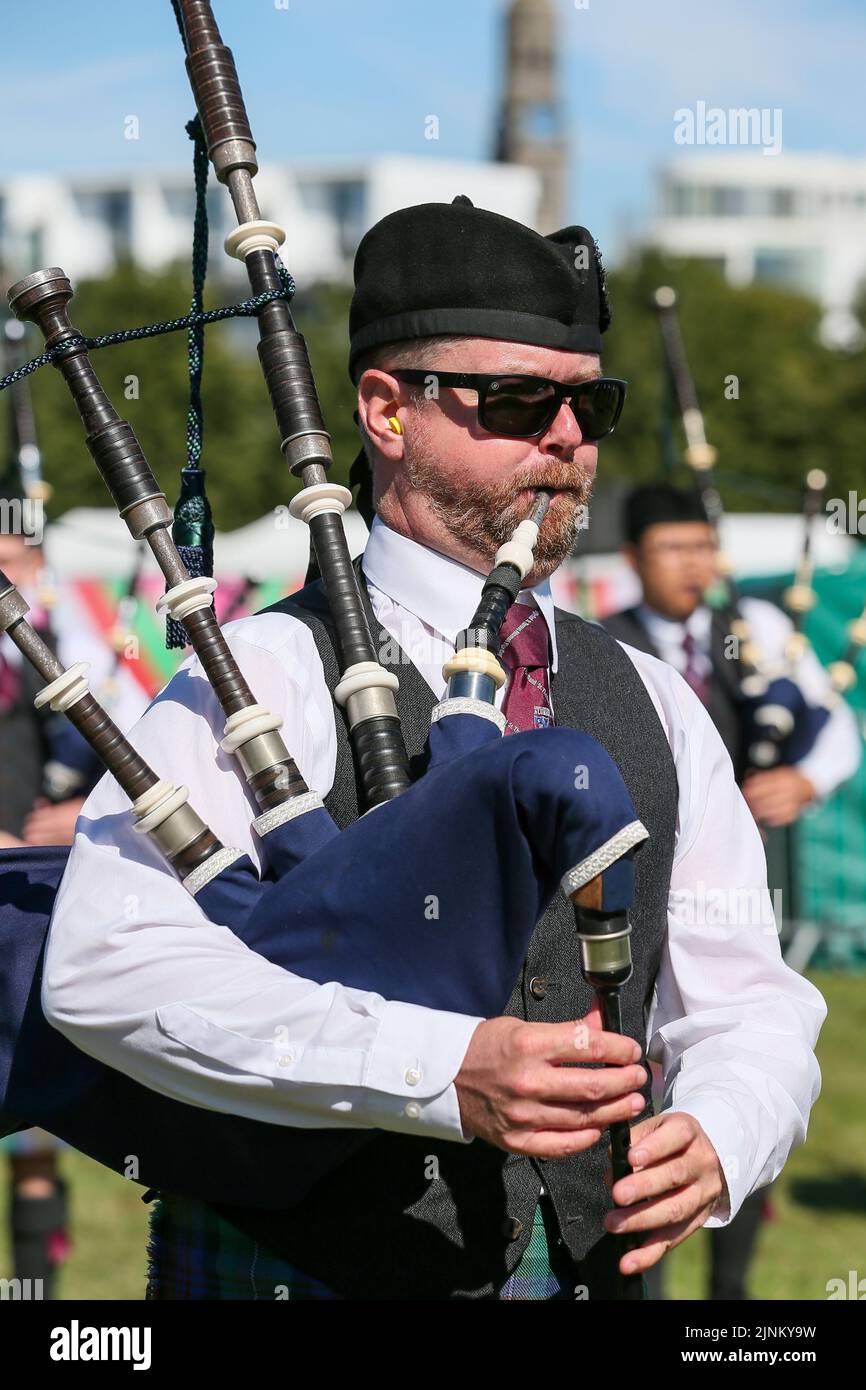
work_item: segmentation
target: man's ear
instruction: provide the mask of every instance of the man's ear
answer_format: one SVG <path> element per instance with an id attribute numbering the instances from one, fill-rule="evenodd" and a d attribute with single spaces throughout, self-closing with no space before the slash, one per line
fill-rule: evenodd
<path id="1" fill-rule="evenodd" d="M 358 413 L 364 429 L 377 450 L 386 458 L 396 462 L 403 458 L 403 447 L 402 429 L 396 432 L 391 422 L 396 417 L 401 426 L 405 425 L 405 408 L 401 399 L 399 382 L 386 372 L 372 368 L 363 373 L 358 384 Z"/>

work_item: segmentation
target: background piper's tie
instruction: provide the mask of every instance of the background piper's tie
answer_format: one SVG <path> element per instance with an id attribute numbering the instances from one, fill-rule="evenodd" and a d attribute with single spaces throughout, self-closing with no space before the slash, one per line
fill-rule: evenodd
<path id="1" fill-rule="evenodd" d="M 684 678 L 702 703 L 706 706 L 709 698 L 709 690 L 708 683 L 699 672 L 696 660 L 697 645 L 693 636 L 690 632 L 686 631 L 682 644 L 686 659 L 686 663 L 683 673 Z"/>
<path id="2" fill-rule="evenodd" d="M 550 726 L 554 723 L 548 687 L 549 638 L 547 625 L 540 609 L 515 601 L 509 609 L 501 629 L 502 645 L 498 656 L 510 675 L 502 707 L 506 720 L 506 734 Z"/>

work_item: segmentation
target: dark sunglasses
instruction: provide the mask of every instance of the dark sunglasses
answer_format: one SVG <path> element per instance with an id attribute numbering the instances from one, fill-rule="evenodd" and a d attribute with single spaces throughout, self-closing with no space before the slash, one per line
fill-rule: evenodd
<path id="1" fill-rule="evenodd" d="M 431 368 L 393 370 L 392 376 L 410 384 L 428 385 L 434 379 L 437 385 L 472 389 L 478 393 L 478 423 L 487 431 L 497 435 L 520 438 L 533 438 L 543 434 L 558 414 L 563 400 L 568 400 L 585 442 L 594 442 L 611 433 L 619 420 L 627 390 L 626 381 L 606 377 L 594 378 L 578 383 L 566 383 L 522 374 L 502 374 L 496 375 L 442 371 Z"/>

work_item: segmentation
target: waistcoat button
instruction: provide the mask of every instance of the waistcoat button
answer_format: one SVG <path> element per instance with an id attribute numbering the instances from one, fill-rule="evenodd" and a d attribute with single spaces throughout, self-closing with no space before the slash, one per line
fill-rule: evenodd
<path id="1" fill-rule="evenodd" d="M 548 980 L 543 977 L 533 977 L 529 986 L 529 990 L 534 999 L 540 1000 L 544 998 L 548 991 Z"/>
<path id="2" fill-rule="evenodd" d="M 512 1242 L 517 1240 L 523 1232 L 523 1224 L 518 1218 L 506 1217 L 502 1224 L 502 1233 L 505 1238 Z"/>

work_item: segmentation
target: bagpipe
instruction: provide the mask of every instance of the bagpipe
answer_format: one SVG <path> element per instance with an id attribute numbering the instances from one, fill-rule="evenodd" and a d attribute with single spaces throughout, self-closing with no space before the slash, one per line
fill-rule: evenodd
<path id="1" fill-rule="evenodd" d="M 332 456 L 305 343 L 289 311 L 291 281 L 276 255 L 285 233 L 261 219 L 254 190 L 255 151 L 231 52 L 223 45 L 207 0 L 173 0 L 187 54 L 187 67 L 210 160 L 232 199 L 239 223 L 225 244 L 247 267 L 259 332 L 259 355 L 289 472 L 303 483 L 290 509 L 307 523 L 336 632 L 342 674 L 334 696 L 349 728 L 364 813 L 358 821 L 339 831 L 315 791 L 307 786 L 280 734 L 281 719 L 257 702 L 213 613 L 214 582 L 178 549 L 171 512 L 130 425 L 115 412 L 91 364 L 89 342 L 69 321 L 70 281 L 57 266 L 26 276 L 8 291 L 13 314 L 38 325 L 46 347 L 37 363 L 60 371 L 80 414 L 89 451 L 132 537 L 149 545 L 168 584 L 159 606 L 186 635 L 226 720 L 220 748 L 234 757 L 251 806 L 260 864 L 218 840 L 180 787 L 166 781 L 140 757 L 89 691 L 81 662 L 65 671 L 26 621 L 26 604 L 8 581 L 0 580 L 0 624 L 47 683 L 39 699 L 69 719 L 129 796 L 136 830 L 150 838 L 205 917 L 226 926 L 250 948 L 293 974 L 320 983 L 333 981 L 411 1003 L 491 1018 L 505 1009 L 536 924 L 558 891 L 574 902 L 584 974 L 601 996 L 606 1027 L 619 1029 L 619 991 L 631 974 L 629 907 L 634 885 L 632 857 L 646 836 L 617 767 L 598 742 L 577 730 L 550 728 L 508 735 L 494 698 L 506 675 L 497 657 L 501 622 L 532 566 L 532 548 L 549 501 L 544 494 L 497 555 L 478 607 L 445 669 L 448 691 L 434 712 L 420 775 L 411 776 L 395 701 L 396 677 L 378 662 L 341 519 L 352 493 L 327 480 Z M 41 976 L 52 906 L 69 851 L 58 849 L 0 851 L 0 1133 L 39 1123 L 113 1170 L 127 1173 L 129 1154 L 138 1156 L 137 1180 L 151 1187 L 224 1204 L 286 1209 L 373 1135 L 359 1128 L 291 1129 L 177 1103 L 82 1053 L 47 1023 L 40 1005 Z M 612 1127 L 614 1180 L 628 1172 L 628 1124 Z M 420 868 L 439 896 L 438 919 L 429 924 L 418 910 Z M 623 1297 L 641 1297 L 640 1277 L 623 1278 Z M 623 1251 L 641 1242 L 638 1237 L 619 1237 Z"/>
<path id="2" fill-rule="evenodd" d="M 810 645 L 803 628 L 804 620 L 817 602 L 814 586 L 814 564 L 811 547 L 811 539 L 814 519 L 820 511 L 827 482 L 826 474 L 820 469 L 810 469 L 805 478 L 803 490 L 803 537 L 801 550 L 792 585 L 783 592 L 783 603 L 791 616 L 794 628 L 786 647 L 786 657 L 794 668 Z M 833 691 L 831 704 L 853 688 L 857 681 L 857 663 L 866 644 L 866 604 L 861 613 L 848 624 L 846 646 L 841 656 L 828 664 L 827 669 Z"/>
<path id="3" fill-rule="evenodd" d="M 717 556 L 718 584 L 706 598 L 724 635 L 735 638 L 740 707 L 744 730 L 747 765 L 755 770 L 796 763 L 808 754 L 830 716 L 828 705 L 810 705 L 795 678 L 795 666 L 807 645 L 801 622 L 814 603 L 810 549 L 812 520 L 820 505 L 822 491 L 826 481 L 820 470 L 815 470 L 804 491 L 804 551 L 793 586 L 786 591 L 786 604 L 794 617 L 795 630 L 789 642 L 783 666 L 770 667 L 742 610 L 729 558 L 720 547 Z M 664 285 L 655 291 L 654 300 L 667 372 L 678 404 L 686 442 L 683 459 L 692 471 L 693 481 L 717 540 L 725 513 L 714 472 L 718 451 L 707 440 L 704 419 L 688 360 L 673 289 Z"/>
<path id="4" fill-rule="evenodd" d="M 44 476 L 35 418 L 27 376 L 15 381 L 8 390 L 9 464 L 6 481 L 9 505 L 21 507 L 19 532 L 25 536 L 27 545 L 41 539 L 47 524 L 46 510 L 53 491 Z M 43 768 L 41 794 L 55 805 L 73 796 L 84 796 L 95 784 L 99 767 L 88 745 L 66 721 L 46 709 L 42 722 L 42 734 L 47 754 Z M 4 375 L 14 375 L 24 361 L 26 325 L 12 316 L 3 321 L 3 349 Z M 57 641 L 53 613 L 56 590 L 44 569 L 39 592 L 40 630 L 53 646 Z"/>
<path id="5" fill-rule="evenodd" d="M 9 429 L 12 459 L 19 476 L 22 499 L 32 504 L 49 502 L 53 490 L 43 476 L 41 451 L 39 446 L 33 409 L 26 378 L 22 378 L 12 383 L 9 390 Z M 5 374 L 13 374 L 23 361 L 23 348 L 26 331 L 26 326 L 14 318 L 7 318 L 3 325 L 4 347 L 3 355 Z"/>

